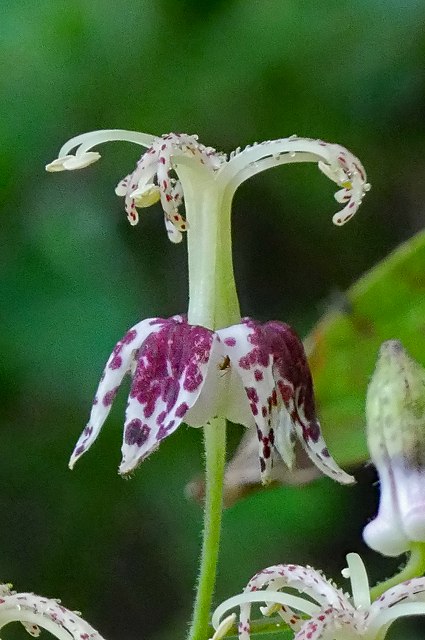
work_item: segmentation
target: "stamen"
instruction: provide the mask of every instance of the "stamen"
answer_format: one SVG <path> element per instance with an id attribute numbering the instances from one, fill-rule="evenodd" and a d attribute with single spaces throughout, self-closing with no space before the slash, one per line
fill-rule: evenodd
<path id="1" fill-rule="evenodd" d="M 232 613 L 232 614 L 222 620 L 219 625 L 215 632 L 210 640 L 221 640 L 225 636 L 235 623 L 236 617 L 236 613 Z"/>
<path id="2" fill-rule="evenodd" d="M 139 132 L 116 129 L 110 130 L 102 130 L 85 133 L 72 138 L 65 143 L 60 150 L 58 157 L 60 158 L 69 154 L 74 148 L 78 147 L 76 150 L 76 156 L 85 153 L 93 147 L 107 142 L 118 141 L 130 142 L 145 147 L 150 147 L 157 136 Z"/>
<path id="3" fill-rule="evenodd" d="M 363 562 L 358 554 L 354 553 L 349 553 L 346 558 L 348 565 L 348 573 L 351 584 L 354 606 L 358 609 L 366 609 L 371 605 L 369 583 L 367 573 Z"/>
<path id="4" fill-rule="evenodd" d="M 132 192 L 131 196 L 134 200 L 135 204 L 138 208 L 144 208 L 149 207 L 154 204 L 160 200 L 160 191 L 158 186 L 151 183 L 139 188 Z"/>
<path id="5" fill-rule="evenodd" d="M 242 151 L 239 146 L 229 157 L 199 143 L 196 135 L 170 133 L 159 137 L 132 131 L 114 129 L 91 132 L 74 137 L 64 144 L 60 150 L 58 158 L 45 167 L 52 172 L 84 168 L 100 159 L 98 151 L 90 151 L 95 145 L 112 141 L 128 141 L 147 148 L 133 172 L 121 181 L 116 190 L 117 194 L 125 197 L 125 208 L 130 224 L 135 225 L 138 221 L 137 208 L 150 206 L 160 198 L 166 219 L 167 232 L 174 243 L 182 240 L 182 233 L 188 229 L 188 221 L 178 212 L 183 200 L 183 190 L 180 180 L 172 176 L 171 172 L 179 173 L 184 165 L 196 166 L 201 170 L 200 179 L 202 190 L 204 177 L 207 182 L 214 182 L 216 191 L 222 191 L 223 201 L 230 203 L 233 195 L 240 184 L 255 174 L 272 167 L 288 163 L 315 162 L 323 173 L 342 188 L 334 197 L 346 206 L 332 218 L 335 225 L 342 225 L 354 216 L 365 194 L 370 188 L 364 169 L 358 159 L 341 146 L 307 138 L 300 138 L 294 135 L 287 138 L 248 145 Z"/>
<path id="6" fill-rule="evenodd" d="M 260 611 L 264 617 L 270 617 L 274 614 L 281 610 L 282 607 L 283 606 L 277 603 L 269 603 L 264 606 L 265 607 L 260 607 Z"/>
<path id="7" fill-rule="evenodd" d="M 151 145 L 155 137 L 148 134 L 118 130 L 103 130 L 91 132 L 74 137 L 65 143 L 62 147 L 59 152 L 58 158 L 45 166 L 46 170 L 50 172 L 54 172 L 66 170 L 74 170 L 84 168 L 97 161 L 101 157 L 99 153 L 88 151 L 92 148 L 102 143 L 114 141 L 127 141 L 146 147 Z M 69 153 L 75 149 L 75 154 Z"/>

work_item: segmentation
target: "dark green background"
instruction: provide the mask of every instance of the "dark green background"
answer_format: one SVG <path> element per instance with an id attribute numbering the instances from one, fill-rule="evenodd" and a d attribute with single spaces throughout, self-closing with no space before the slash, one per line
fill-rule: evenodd
<path id="1" fill-rule="evenodd" d="M 173 130 L 199 134 L 201 142 L 227 152 L 240 145 L 295 133 L 344 144 L 362 159 L 373 186 L 356 218 L 342 229 L 332 226 L 331 217 L 338 207 L 332 197 L 335 187 L 313 166 L 282 167 L 256 177 L 238 190 L 233 209 L 235 268 L 243 315 L 289 321 L 304 335 L 336 296 L 398 243 L 424 226 L 424 1 L 328 0 L 318 3 L 299 0 L 180 1 L 6 0 L 0 8 L 0 193 L 2 214 L 1 333 L 0 575 L 19 589 L 62 598 L 67 607 L 79 609 L 107 638 L 183 638 L 190 612 L 201 531 L 201 509 L 184 497 L 183 487 L 202 467 L 201 432 L 182 428 L 126 482 L 116 475 L 126 394 L 124 390 L 98 442 L 71 474 L 66 461 L 87 417 L 100 372 L 114 342 L 141 318 L 185 311 L 187 304 L 186 249 L 168 243 L 159 208 L 144 211 L 139 226 L 130 228 L 113 186 L 135 165 L 138 149 L 122 143 L 103 147 L 102 161 L 82 172 L 49 176 L 43 170 L 67 138 L 87 130 L 118 127 L 159 134 Z M 374 567 L 375 578 L 391 573 L 397 563 L 373 558 L 360 541 L 361 529 L 376 507 L 373 469 L 358 470 L 359 484 L 353 488 L 340 487 L 325 478 L 306 488 L 283 488 L 252 496 L 225 513 L 216 601 L 237 592 L 257 569 L 276 562 L 307 562 L 337 577 L 347 551 L 359 550 Z M 339 425 L 323 425 L 331 444 Z M 231 443 L 235 447 L 241 432 L 232 432 Z"/>

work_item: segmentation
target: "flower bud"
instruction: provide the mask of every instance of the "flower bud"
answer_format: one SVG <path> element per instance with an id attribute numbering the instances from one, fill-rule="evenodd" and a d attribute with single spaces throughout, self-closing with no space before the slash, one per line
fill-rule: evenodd
<path id="1" fill-rule="evenodd" d="M 375 550 L 385 555 L 396 556 L 408 550 L 414 541 L 425 541 L 425 370 L 408 355 L 399 341 L 391 340 L 382 344 L 375 371 L 368 389 L 366 405 L 367 437 L 370 454 L 379 474 L 381 492 L 378 516 L 365 527 L 363 534 L 366 543 Z"/>

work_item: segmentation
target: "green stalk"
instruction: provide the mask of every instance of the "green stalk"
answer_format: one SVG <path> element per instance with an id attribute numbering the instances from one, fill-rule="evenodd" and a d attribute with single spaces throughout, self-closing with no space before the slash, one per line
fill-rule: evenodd
<path id="1" fill-rule="evenodd" d="M 211 423 L 204 427 L 204 437 L 206 468 L 206 486 L 203 540 L 201 559 L 193 617 L 189 634 L 189 640 L 205 640 L 208 636 L 208 628 L 210 623 L 211 605 L 215 584 L 218 558 L 221 526 L 224 471 L 225 465 L 226 433 L 226 420 L 222 418 L 214 418 Z"/>
<path id="2" fill-rule="evenodd" d="M 188 234 L 189 298 L 188 323 L 206 327 L 213 330 L 240 322 L 240 312 L 233 271 L 231 235 L 231 197 L 225 198 L 222 185 L 217 185 L 214 175 L 204 167 L 184 157 L 179 157 L 175 163 L 185 196 L 186 215 L 189 225 Z M 206 483 L 202 553 L 192 620 L 188 640 L 206 640 L 210 623 L 211 607 L 216 578 L 220 541 L 226 445 L 226 421 L 224 417 L 215 417 L 204 428 L 204 438 L 206 473 Z"/>
<path id="3" fill-rule="evenodd" d="M 371 600 L 372 602 L 381 596 L 386 590 L 412 578 L 421 576 L 425 574 L 425 543 L 414 542 L 411 546 L 410 555 L 404 568 L 398 573 L 392 577 L 374 586 L 371 590 Z"/>

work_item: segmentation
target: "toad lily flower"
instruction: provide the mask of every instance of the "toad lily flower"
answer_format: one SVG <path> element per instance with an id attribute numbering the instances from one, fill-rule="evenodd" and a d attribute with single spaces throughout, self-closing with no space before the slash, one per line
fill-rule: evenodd
<path id="1" fill-rule="evenodd" d="M 382 344 L 375 372 L 369 386 L 366 407 L 368 445 L 372 460 L 378 470 L 381 492 L 378 516 L 365 527 L 363 535 L 367 545 L 385 555 L 396 556 L 408 550 L 413 542 L 425 542 L 425 370 L 408 355 L 399 341 L 391 340 Z"/>
<path id="2" fill-rule="evenodd" d="M 116 193 L 125 198 L 125 208 L 131 224 L 138 222 L 138 208 L 146 207 L 160 200 L 164 214 L 166 228 L 172 242 L 180 242 L 183 232 L 188 232 L 189 275 L 189 307 L 187 320 L 180 316 L 165 320 L 156 318 L 140 322 L 118 343 L 106 366 L 89 422 L 71 459 L 70 466 L 95 440 L 125 372 L 133 376 L 125 426 L 121 473 L 128 473 L 184 421 L 193 427 L 205 424 L 213 417 L 224 417 L 247 426 L 256 424 L 260 447 L 260 463 L 264 482 L 268 479 L 274 446 L 288 464 L 292 464 L 292 436 L 296 433 L 316 465 L 330 476 L 342 482 L 351 482 L 352 478 L 339 469 L 328 453 L 315 414 L 311 377 L 301 343 L 289 326 L 275 322 L 259 325 L 252 321 L 240 322 L 240 313 L 233 273 L 231 246 L 231 201 L 238 186 L 250 177 L 267 168 L 294 162 L 315 162 L 322 172 L 341 187 L 335 198 L 346 206 L 332 219 L 340 226 L 354 215 L 369 187 L 364 169 L 358 159 L 340 145 L 294 136 L 237 149 L 229 157 L 199 143 L 196 136 L 172 133 L 158 137 L 136 132 L 110 130 L 85 134 L 72 139 L 61 148 L 58 158 L 46 167 L 49 172 L 84 168 L 101 157 L 92 147 L 111 140 L 130 141 L 147 148 L 134 170 L 119 183 Z M 185 216 L 180 210 L 184 199 Z"/>
<path id="3" fill-rule="evenodd" d="M 163 439 L 174 432 L 182 422 L 195 427 L 204 425 L 216 415 L 249 427 L 257 426 L 260 463 L 263 482 L 268 481 L 275 449 L 289 467 L 293 461 L 293 437 L 297 436 L 316 466 L 329 476 L 343 483 L 353 482 L 353 478 L 342 471 L 328 453 L 315 412 L 312 380 L 301 341 L 289 325 L 279 322 L 257 323 L 247 318 L 240 324 L 214 331 L 200 326 L 190 325 L 183 316 L 175 316 L 169 319 L 157 318 L 143 321 L 133 327 L 115 347 L 108 361 L 95 398 L 89 422 L 78 441 L 70 462 L 70 467 L 91 446 L 103 425 L 124 375 L 130 372 L 132 380 L 125 422 L 120 473 L 127 473 L 157 448 Z"/>
<path id="4" fill-rule="evenodd" d="M 283 620 L 295 633 L 294 640 L 354 640 L 359 637 L 365 640 L 382 640 L 390 626 L 397 618 L 413 615 L 425 615 L 425 578 L 415 578 L 399 584 L 387 590 L 371 604 L 368 580 L 365 568 L 358 554 L 347 554 L 348 568 L 342 572 L 344 577 L 351 579 L 352 597 L 339 590 L 319 572 L 311 568 L 291 564 L 272 566 L 258 573 L 251 579 L 243 593 L 227 600 L 216 609 L 212 619 L 213 626 L 217 631 L 214 638 L 219 640 L 229 628 L 226 620 L 232 621 L 230 616 L 219 622 L 226 612 L 235 607 L 240 607 L 240 620 L 238 630 L 240 640 L 249 640 L 251 603 L 262 602 L 267 605 L 259 610 L 267 616 L 277 612 Z M 297 591 L 308 599 L 285 592 L 287 588 Z"/>
<path id="5" fill-rule="evenodd" d="M 99 633 L 77 614 L 63 607 L 58 600 L 50 599 L 38 596 L 31 593 L 17 593 L 11 590 L 11 584 L 1 584 L 0 589 L 0 629 L 12 622 L 21 622 L 31 636 L 36 637 L 40 636 L 40 627 L 44 628 L 60 640 L 103 640 Z"/>
<path id="6" fill-rule="evenodd" d="M 72 139 L 61 148 L 58 158 L 46 167 L 50 172 L 82 168 L 96 161 L 100 155 L 93 148 L 100 143 L 115 140 L 130 141 L 147 148 L 133 171 L 118 184 L 116 193 L 125 198 L 125 208 L 131 224 L 137 224 L 139 209 L 161 201 L 167 234 L 173 242 L 181 242 L 183 231 L 188 233 L 189 306 L 187 317 L 144 320 L 131 329 L 117 345 L 109 359 L 95 399 L 90 418 L 71 458 L 70 465 L 89 448 L 97 436 L 124 375 L 129 371 L 132 381 L 125 422 L 120 473 L 128 473 L 184 421 L 191 426 L 204 426 L 206 486 L 203 544 L 197 592 L 189 636 L 192 640 L 203 636 L 211 605 L 219 547 L 226 436 L 226 419 L 257 428 L 262 479 L 268 482 L 274 446 L 288 464 L 293 461 L 292 439 L 297 436 L 317 466 L 333 478 L 346 483 L 353 480 L 339 468 L 328 453 L 315 414 L 312 383 L 302 344 L 288 325 L 272 322 L 261 325 L 251 320 L 242 321 L 233 271 L 231 235 L 231 203 L 237 187 L 252 176 L 268 168 L 293 162 L 315 162 L 320 170 L 340 187 L 335 198 L 345 206 L 332 220 L 341 226 L 355 214 L 369 185 L 360 161 L 340 145 L 294 136 L 237 149 L 229 157 L 199 143 L 196 136 L 172 133 L 159 137 L 127 131 L 111 130 L 89 133 Z"/>

